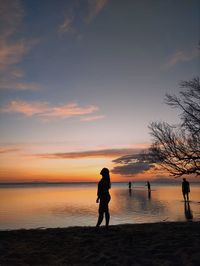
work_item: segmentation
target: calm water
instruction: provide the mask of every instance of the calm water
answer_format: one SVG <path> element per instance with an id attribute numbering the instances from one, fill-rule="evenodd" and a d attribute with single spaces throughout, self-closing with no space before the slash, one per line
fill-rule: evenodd
<path id="1" fill-rule="evenodd" d="M 36 228 L 41 227 L 56 227 L 79 226 L 94 226 L 97 220 L 98 204 L 96 204 L 96 184 L 68 184 L 66 185 L 40 185 L 8 186 L 0 187 L 0 229 Z M 143 184 L 135 183 L 130 195 L 127 184 L 123 183 L 117 184 L 112 184 L 110 208 L 111 218 L 110 224 L 133 223 L 141 223 L 163 221 L 185 221 L 191 218 L 195 221 L 200 220 L 200 185 L 195 184 L 191 184 L 190 205 L 185 206 L 182 196 L 180 185 L 157 185 L 152 184 L 152 191 L 150 199 L 148 196 L 147 189 Z"/>

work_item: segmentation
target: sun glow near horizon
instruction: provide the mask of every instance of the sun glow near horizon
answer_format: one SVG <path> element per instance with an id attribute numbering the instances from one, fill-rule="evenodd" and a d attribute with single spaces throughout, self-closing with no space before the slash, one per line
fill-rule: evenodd
<path id="1" fill-rule="evenodd" d="M 119 149 L 109 149 L 103 150 L 101 149 L 89 151 L 71 152 L 66 153 L 62 152 L 56 152 L 52 153 L 52 148 L 50 154 L 49 152 L 43 153 L 35 153 L 35 148 L 33 153 L 28 154 L 26 146 L 25 152 L 20 149 L 6 148 L 2 149 L 0 154 L 1 160 L 0 182 L 8 181 L 9 182 L 24 181 L 28 182 L 37 181 L 49 181 L 47 182 L 56 181 L 70 182 L 89 181 L 96 181 L 100 178 L 99 173 L 103 167 L 108 167 L 111 171 L 114 166 L 112 161 L 116 158 L 131 152 L 137 152 L 143 149 L 145 145 L 143 143 L 140 150 L 138 144 L 136 149 L 131 148 Z M 118 174 L 111 174 L 113 181 L 120 181 L 130 179 L 130 177 L 124 177 Z"/>

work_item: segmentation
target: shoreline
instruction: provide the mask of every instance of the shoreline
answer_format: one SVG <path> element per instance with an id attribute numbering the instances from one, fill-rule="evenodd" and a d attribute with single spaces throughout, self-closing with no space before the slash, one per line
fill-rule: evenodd
<path id="1" fill-rule="evenodd" d="M 5 232 L 11 232 L 30 231 L 36 231 L 55 230 L 60 230 L 79 229 L 95 229 L 95 225 L 82 225 L 84 226 L 78 225 L 71 225 L 73 226 L 59 227 L 44 227 L 28 228 L 6 229 L 0 229 L 0 233 Z M 166 219 L 159 221 L 153 222 L 135 223 L 128 223 L 114 224 L 110 224 L 109 227 L 111 229 L 114 227 L 121 227 L 128 226 L 126 227 L 133 226 L 146 226 L 151 225 L 170 224 L 180 224 L 199 223 L 200 226 L 200 220 L 196 220 L 190 219 L 192 220 L 178 221 L 171 221 L 166 218 Z M 105 223 L 104 219 L 102 223 L 100 226 L 100 230 L 102 230 L 105 228 L 104 221 Z"/>
<path id="2" fill-rule="evenodd" d="M 199 265 L 200 257 L 199 247 L 200 245 L 200 222 L 169 222 L 136 224 L 127 224 L 111 225 L 108 230 L 103 226 L 97 230 L 93 227 L 81 226 L 62 228 L 19 229 L 17 230 L 4 230 L 0 231 L 0 266 L 19 265 L 23 266 L 28 265 L 50 265 L 54 266 L 61 265 L 153 265 Z"/>

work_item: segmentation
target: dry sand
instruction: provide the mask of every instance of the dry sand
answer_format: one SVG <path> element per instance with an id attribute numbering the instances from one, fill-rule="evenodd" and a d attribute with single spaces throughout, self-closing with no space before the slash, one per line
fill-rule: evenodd
<path id="1" fill-rule="evenodd" d="M 70 265 L 118 265 L 122 266 L 127 265 L 157 265 L 162 266 L 173 265 L 200 265 L 200 222 L 176 223 L 164 222 L 166 223 L 144 224 L 130 224 L 111 226 L 108 231 L 103 227 L 96 231 L 93 227 L 76 227 L 49 229 L 18 230 L 12 231 L 0 231 L 0 266 L 10 265 L 14 266 L 35 265 Z"/>

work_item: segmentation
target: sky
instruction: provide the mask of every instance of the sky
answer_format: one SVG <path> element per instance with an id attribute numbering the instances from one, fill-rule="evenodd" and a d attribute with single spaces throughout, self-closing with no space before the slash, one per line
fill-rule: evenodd
<path id="1" fill-rule="evenodd" d="M 198 0 L 167 0 L 124 0 L 44 0 L 0 0 L 0 122 L 1 126 L 0 137 L 0 182 L 43 181 L 97 181 L 102 167 L 109 167 L 113 181 L 142 180 L 159 178 L 161 173 L 156 172 L 152 166 L 139 159 L 144 151 L 150 147 L 152 139 L 147 125 L 154 121 L 166 121 L 173 124 L 179 121 L 177 110 L 172 109 L 164 103 L 165 93 L 178 94 L 180 81 L 191 79 L 199 74 L 199 52 L 198 45 L 200 38 L 200 4 Z M 131 158 L 137 159 L 131 164 L 121 158 Z"/>

